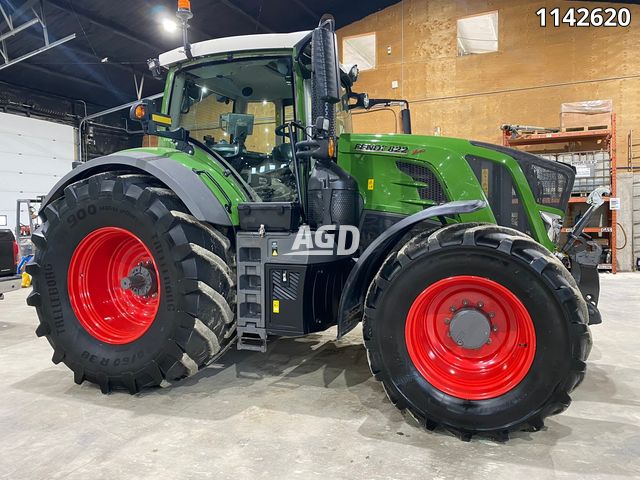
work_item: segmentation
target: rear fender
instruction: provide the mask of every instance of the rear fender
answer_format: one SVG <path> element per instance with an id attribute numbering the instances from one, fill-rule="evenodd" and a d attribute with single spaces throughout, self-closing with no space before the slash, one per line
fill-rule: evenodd
<path id="1" fill-rule="evenodd" d="M 98 158 L 82 164 L 67 174 L 55 185 L 42 204 L 42 209 L 62 195 L 64 190 L 68 185 L 98 173 L 110 171 L 123 170 L 135 171 L 148 174 L 156 178 L 174 192 L 184 204 L 190 213 L 199 220 L 221 226 L 232 226 L 231 211 L 232 204 L 223 205 L 214 194 L 203 182 L 199 174 L 180 163 L 166 157 L 144 152 L 127 152 Z"/>
<path id="2" fill-rule="evenodd" d="M 337 320 L 338 330 L 338 339 L 350 331 L 361 321 L 364 311 L 364 301 L 369 285 L 389 254 L 401 239 L 405 235 L 416 225 L 426 220 L 440 218 L 453 215 L 473 213 L 485 207 L 486 203 L 481 200 L 471 200 L 467 201 L 456 201 L 428 208 L 413 215 L 407 217 L 392 226 L 369 245 L 360 257 L 348 277 L 341 297 Z"/>

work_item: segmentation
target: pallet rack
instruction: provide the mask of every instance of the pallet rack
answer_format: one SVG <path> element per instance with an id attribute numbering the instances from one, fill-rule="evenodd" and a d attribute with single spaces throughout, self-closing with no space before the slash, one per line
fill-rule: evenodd
<path id="1" fill-rule="evenodd" d="M 611 127 L 607 129 L 588 130 L 567 132 L 549 133 L 536 133 L 513 136 L 510 132 L 503 131 L 503 145 L 509 147 L 541 146 L 554 144 L 596 141 L 604 140 L 606 149 L 602 150 L 608 152 L 610 157 L 610 176 L 611 196 L 615 198 L 617 194 L 617 181 L 616 177 L 617 161 L 616 134 L 616 116 L 612 113 L 611 120 Z M 609 247 L 611 254 L 611 263 L 600 264 L 598 269 L 617 273 L 617 255 L 616 248 L 617 234 L 616 230 L 617 220 L 617 211 L 609 209 L 609 220 L 608 225 L 601 227 L 590 227 L 585 229 L 585 233 L 592 233 L 609 236 Z M 586 203 L 587 197 L 583 196 L 572 196 L 569 201 L 569 209 L 573 205 Z M 562 233 L 570 233 L 571 227 L 562 228 Z M 609 198 L 605 198 L 608 205 Z"/>

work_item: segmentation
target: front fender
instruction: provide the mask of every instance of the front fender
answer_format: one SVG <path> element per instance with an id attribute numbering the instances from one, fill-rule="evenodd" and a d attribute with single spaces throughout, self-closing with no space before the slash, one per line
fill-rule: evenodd
<path id="1" fill-rule="evenodd" d="M 369 285 L 387 257 L 403 236 L 419 223 L 431 219 L 460 214 L 472 213 L 486 207 L 486 203 L 481 200 L 471 200 L 467 201 L 456 201 L 428 208 L 405 218 L 388 229 L 373 242 L 369 246 L 360 257 L 347 279 L 340 301 L 337 323 L 338 327 L 338 339 L 353 329 L 361 321 L 364 310 L 364 301 Z"/>
<path id="2" fill-rule="evenodd" d="M 232 226 L 231 209 L 231 203 L 236 204 L 233 198 L 226 206 L 220 201 L 196 171 L 172 159 L 146 152 L 130 151 L 98 158 L 85 163 L 68 173 L 55 185 L 42 204 L 43 209 L 62 194 L 65 188 L 70 184 L 98 173 L 110 171 L 124 170 L 135 171 L 146 173 L 156 178 L 174 192 L 185 205 L 189 212 L 200 221 L 222 226 Z"/>

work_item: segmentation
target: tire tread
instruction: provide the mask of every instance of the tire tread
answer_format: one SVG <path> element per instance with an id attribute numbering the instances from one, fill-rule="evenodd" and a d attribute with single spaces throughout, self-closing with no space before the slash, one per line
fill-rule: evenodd
<path id="1" fill-rule="evenodd" d="M 401 410 L 407 411 L 424 427 L 430 431 L 441 426 L 465 442 L 480 433 L 491 436 L 499 441 L 507 441 L 510 432 L 522 430 L 538 431 L 544 427 L 544 418 L 560 413 L 566 409 L 571 402 L 570 394 L 583 380 L 586 368 L 586 362 L 591 346 L 591 338 L 587 324 L 588 314 L 586 305 L 573 278 L 558 259 L 544 247 L 519 231 L 490 224 L 475 224 L 467 223 L 448 226 L 433 232 L 425 232 L 413 238 L 398 250 L 390 254 L 371 283 L 366 297 L 363 324 L 363 335 L 371 372 L 376 379 L 381 382 L 389 400 Z M 492 431 L 471 431 L 444 424 L 437 418 L 429 418 L 398 398 L 391 380 L 383 371 L 373 334 L 372 324 L 376 316 L 376 305 L 383 291 L 401 272 L 403 267 L 421 256 L 443 248 L 462 246 L 496 249 L 524 261 L 534 270 L 538 272 L 560 301 L 571 324 L 569 330 L 572 361 L 568 375 L 540 411 L 514 425 Z"/>

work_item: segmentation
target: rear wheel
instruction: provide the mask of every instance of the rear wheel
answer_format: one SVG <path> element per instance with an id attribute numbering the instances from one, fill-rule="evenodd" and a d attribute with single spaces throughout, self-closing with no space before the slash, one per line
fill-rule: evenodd
<path id="1" fill-rule="evenodd" d="M 458 224 L 418 236 L 389 256 L 369 289 L 365 307 L 364 334 L 372 372 L 382 382 L 392 402 L 402 409 L 406 409 L 430 430 L 440 425 L 464 439 L 482 432 L 505 440 L 511 430 L 541 428 L 545 417 L 564 411 L 570 403 L 569 393 L 582 381 L 591 344 L 586 305 L 572 277 L 555 257 L 543 247 L 517 231 L 492 225 Z"/>
<path id="2" fill-rule="evenodd" d="M 62 196 L 45 208 L 43 228 L 32 237 L 38 249 L 34 263 L 28 267 L 33 279 L 34 289 L 27 302 L 37 308 L 40 321 L 36 334 L 47 337 L 54 350 L 53 361 L 65 363 L 73 372 L 77 384 L 87 380 L 99 385 L 104 393 L 122 387 L 134 394 L 145 387 L 185 378 L 210 362 L 230 344 L 235 334 L 235 290 L 232 258 L 229 240 L 216 230 L 189 215 L 180 200 L 151 177 L 143 175 L 106 173 L 96 175 L 68 186 Z"/>

